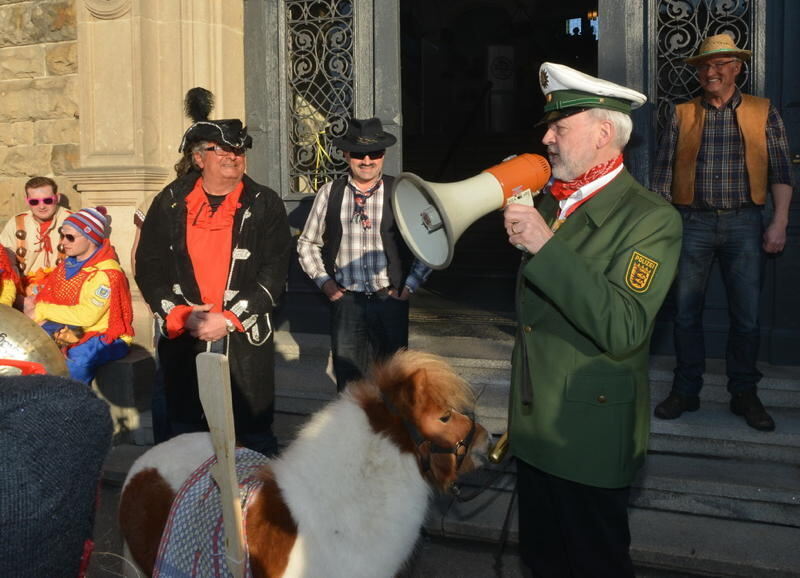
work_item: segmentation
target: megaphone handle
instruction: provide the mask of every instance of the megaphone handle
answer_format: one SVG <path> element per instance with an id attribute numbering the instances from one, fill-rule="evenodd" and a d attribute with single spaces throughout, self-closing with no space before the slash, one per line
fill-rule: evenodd
<path id="1" fill-rule="evenodd" d="M 539 193 L 539 190 L 534 193 L 529 190 L 530 189 L 526 189 L 508 198 L 505 205 L 506 207 L 510 204 L 521 204 L 526 206 L 533 207 L 535 202 L 533 202 L 535 195 Z"/>

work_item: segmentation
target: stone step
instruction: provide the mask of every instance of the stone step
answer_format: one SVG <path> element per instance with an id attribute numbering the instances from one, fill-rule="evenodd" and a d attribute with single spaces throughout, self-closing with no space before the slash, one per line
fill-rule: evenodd
<path id="1" fill-rule="evenodd" d="M 736 521 L 662 511 L 633 508 L 630 512 L 630 523 L 632 539 L 631 554 L 635 563 L 707 574 L 713 576 L 731 576 L 747 578 L 797 578 L 800 574 L 800 528 L 741 521 Z"/>
<path id="2" fill-rule="evenodd" d="M 667 421 L 653 418 L 651 425 L 651 449 L 663 453 L 682 453 L 726 458 L 733 457 L 800 464 L 800 403 L 793 405 L 800 383 L 794 368 L 762 366 L 764 377 L 760 393 L 777 423 L 776 432 L 759 432 L 748 427 L 741 418 L 730 413 L 727 405 L 729 397 L 724 388 L 724 373 L 709 373 L 721 369 L 720 360 L 711 360 L 700 410 L 686 413 L 677 420 Z M 420 334 L 411 334 L 410 347 L 434 352 L 444 356 L 473 387 L 477 395 L 476 416 L 491 433 L 500 434 L 506 430 L 508 392 L 510 373 L 511 342 L 467 337 L 442 337 Z M 336 396 L 329 357 L 329 337 L 319 334 L 293 334 L 278 331 L 276 335 L 276 406 L 278 410 L 294 413 L 312 413 Z M 651 401 L 653 406 L 667 395 L 669 385 L 664 379 L 671 370 L 671 358 L 654 357 L 651 367 L 652 390 Z"/>
<path id="3" fill-rule="evenodd" d="M 149 416 L 150 412 L 153 377 L 155 370 L 155 361 L 151 353 L 135 343 L 128 354 L 123 358 L 104 365 L 99 368 L 92 383 L 92 388 L 98 396 L 108 402 L 114 427 L 113 444 L 152 444 L 152 424 Z"/>
<path id="4" fill-rule="evenodd" d="M 767 365 L 769 364 L 758 364 L 764 376 L 758 384 L 759 396 L 766 407 L 800 407 L 800 367 Z M 707 370 L 704 376 L 704 386 L 700 393 L 701 403 L 708 401 L 719 402 L 729 402 L 730 396 L 726 388 L 728 379 L 725 373 L 724 359 L 709 359 L 706 364 Z M 650 380 L 654 386 L 651 390 L 652 397 L 660 403 L 669 393 L 673 376 L 674 358 L 665 356 L 651 356 L 650 371 Z"/>
<path id="5" fill-rule="evenodd" d="M 800 576 L 800 551 L 796 546 L 800 537 L 800 482 L 796 468 L 745 464 L 715 464 L 713 459 L 690 459 L 673 456 L 650 456 L 647 469 L 633 485 L 630 513 L 633 558 L 637 564 L 719 576 Z M 468 496 L 492 478 L 491 487 L 469 502 L 460 502 L 449 496 L 439 496 L 433 502 L 425 527 L 428 533 L 444 537 L 491 542 L 499 540 L 508 515 L 507 541 L 511 544 L 518 543 L 518 523 L 516 507 L 509 511 L 514 479 L 513 468 L 494 479 L 499 469 L 495 467 L 470 475 L 462 488 L 462 495 Z"/>
<path id="6" fill-rule="evenodd" d="M 800 473 L 796 466 L 776 463 L 751 462 L 734 459 L 719 459 L 650 453 L 644 467 L 632 486 L 631 504 L 635 507 L 754 522 L 800 527 Z"/>
<path id="7" fill-rule="evenodd" d="M 790 526 L 800 528 L 800 478 L 797 467 L 790 465 L 650 453 L 646 464 L 632 484 L 631 507 L 743 521 Z M 456 529 L 467 523 L 461 530 L 474 539 L 496 540 L 500 534 L 502 523 L 516 476 L 514 462 L 508 460 L 500 465 L 490 465 L 462 478 L 461 499 L 482 491 L 474 503 L 462 503 L 449 496 L 441 496 L 436 499 L 436 516 L 429 522 L 436 527 Z"/>
<path id="8" fill-rule="evenodd" d="M 656 452 L 775 462 L 800 466 L 800 408 L 771 408 L 770 412 L 776 423 L 776 430 L 772 432 L 761 432 L 748 427 L 742 418 L 734 415 L 729 411 L 727 403 L 710 403 L 702 403 L 700 410 L 686 413 L 676 420 L 662 420 L 654 417 L 651 421 L 650 450 Z"/>

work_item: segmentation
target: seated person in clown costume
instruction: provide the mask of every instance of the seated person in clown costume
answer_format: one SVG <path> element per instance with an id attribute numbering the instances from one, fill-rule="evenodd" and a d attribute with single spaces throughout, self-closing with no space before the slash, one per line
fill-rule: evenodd
<path id="1" fill-rule="evenodd" d="M 9 306 L 13 306 L 17 293 L 17 287 L 19 280 L 15 266 L 12 262 L 7 249 L 0 243 L 0 304 Z"/>
<path id="2" fill-rule="evenodd" d="M 99 366 L 126 356 L 133 337 L 131 297 L 127 279 L 107 238 L 107 218 L 103 207 L 83 209 L 69 216 L 60 228 L 61 243 L 67 256 L 47 278 L 36 296 L 25 297 L 25 312 L 48 332 L 65 353 L 70 374 L 73 379 L 90 384 Z"/>

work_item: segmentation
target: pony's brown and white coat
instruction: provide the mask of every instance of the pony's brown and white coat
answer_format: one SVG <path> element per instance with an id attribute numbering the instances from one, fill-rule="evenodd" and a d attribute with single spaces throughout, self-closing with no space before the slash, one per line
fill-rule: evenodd
<path id="1" fill-rule="evenodd" d="M 460 412 L 471 403 L 471 391 L 440 357 L 404 350 L 376 369 L 372 379 L 352 384 L 344 394 L 313 417 L 286 451 L 262 470 L 263 486 L 251 504 L 245 524 L 253 576 L 330 577 L 369 578 L 394 576 L 413 548 L 426 512 L 431 487 L 442 490 L 451 486 L 458 474 L 480 465 L 488 447 L 486 431 L 478 425 L 460 468 L 455 453 L 472 428 L 472 420 Z M 137 563 L 147 572 L 151 572 L 171 500 L 185 479 L 213 452 L 207 434 L 188 434 L 163 443 L 144 454 L 131 468 L 121 498 L 120 521 L 127 544 Z M 454 453 L 431 453 L 431 447 L 454 448 Z M 415 429 L 425 441 L 415 441 L 408 428 Z"/>

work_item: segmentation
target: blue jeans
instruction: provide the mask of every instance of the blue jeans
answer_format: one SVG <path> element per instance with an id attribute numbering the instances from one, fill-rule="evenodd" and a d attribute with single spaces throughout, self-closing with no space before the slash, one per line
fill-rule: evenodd
<path id="1" fill-rule="evenodd" d="M 679 209 L 683 218 L 683 241 L 678 273 L 675 283 L 675 302 L 676 308 L 674 330 L 676 357 L 673 386 L 674 392 L 686 396 L 697 396 L 702 387 L 705 368 L 705 349 L 702 317 L 708 280 L 714 259 L 718 259 L 726 290 L 730 323 L 726 351 L 726 367 L 728 379 L 728 390 L 731 394 L 754 389 L 761 376 L 756 366 L 760 339 L 759 320 L 760 293 L 764 264 L 762 245 L 763 222 L 761 209 L 752 207 L 735 210 L 697 210 Z"/>
<path id="2" fill-rule="evenodd" d="M 348 382 L 359 379 L 366 374 L 372 362 L 386 357 L 408 344 L 408 324 L 409 302 L 396 299 L 383 292 L 370 295 L 354 292 L 346 292 L 341 298 L 331 303 L 331 336 L 334 372 L 336 377 L 337 391 L 342 391 Z"/>

